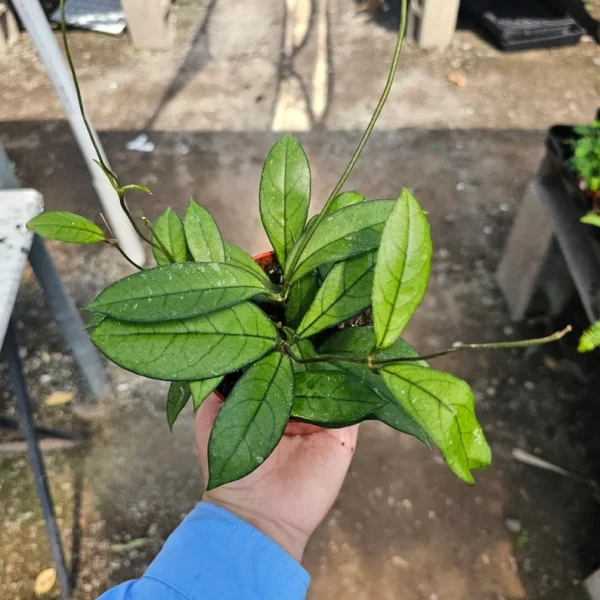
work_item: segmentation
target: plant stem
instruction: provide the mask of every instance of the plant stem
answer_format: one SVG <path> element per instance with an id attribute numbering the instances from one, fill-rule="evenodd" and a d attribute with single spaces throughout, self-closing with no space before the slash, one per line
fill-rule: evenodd
<path id="1" fill-rule="evenodd" d="M 288 345 L 284 343 L 284 349 L 294 361 L 303 364 L 336 361 L 343 361 L 364 364 L 372 368 L 378 368 L 383 366 L 411 362 L 415 362 L 425 360 L 430 360 L 464 350 L 508 349 L 523 348 L 551 343 L 559 340 L 572 331 L 572 327 L 569 325 L 564 329 L 551 335 L 546 337 L 512 342 L 506 342 L 457 345 L 445 350 L 422 356 L 408 357 L 401 357 L 377 360 L 371 356 L 366 357 L 362 357 L 334 354 L 324 354 L 309 358 L 301 358 L 295 355 Z"/>
<path id="2" fill-rule="evenodd" d="M 405 37 L 407 21 L 408 5 L 408 0 L 401 0 L 401 17 L 396 46 L 386 83 L 383 91 L 378 103 L 366 129 L 345 170 L 330 195 L 323 208 L 315 220 L 310 230 L 299 242 L 300 247 L 295 255 L 295 260 L 290 266 L 288 270 L 288 279 L 292 276 L 300 256 L 314 233 L 326 214 L 328 208 L 339 193 L 353 170 L 375 126 L 386 103 L 393 85 Z"/>
<path id="3" fill-rule="evenodd" d="M 162 251 L 165 256 L 170 263 L 175 263 L 176 261 L 173 256 L 162 242 L 159 237 L 156 233 L 150 221 L 146 217 L 142 217 L 142 220 L 147 228 L 151 233 L 152 237 L 156 242 L 159 246 L 160 251 Z"/>
<path id="4" fill-rule="evenodd" d="M 430 360 L 464 350 L 508 349 L 524 348 L 552 343 L 559 340 L 572 331 L 572 327 L 569 325 L 564 329 L 549 336 L 541 338 L 511 342 L 485 343 L 456 345 L 451 348 L 431 354 L 413 358 L 401 358 L 391 359 L 373 360 L 372 364 L 377 367 L 404 362 L 412 362 L 420 360 Z"/>
<path id="5" fill-rule="evenodd" d="M 153 241 L 145 236 L 138 227 L 125 202 L 125 190 L 137 187 L 129 185 L 121 187 L 119 183 L 117 175 L 107 166 L 101 153 L 86 115 L 81 92 L 68 41 L 65 12 L 65 0 L 60 0 L 61 28 L 61 33 L 66 55 L 75 89 L 81 116 L 94 149 L 97 156 L 97 163 L 106 175 L 114 188 L 118 195 L 121 207 L 125 213 L 134 229 L 140 238 L 152 246 L 162 251 L 162 249 L 155 245 Z"/>
<path id="6" fill-rule="evenodd" d="M 121 247 L 116 239 L 112 240 L 108 240 L 109 243 L 116 248 L 123 257 L 133 266 L 139 270 L 144 270 L 144 268 L 133 261 L 124 251 Z"/>
<path id="7" fill-rule="evenodd" d="M 60 0 L 61 22 L 61 33 L 67 59 L 70 69 L 82 118 L 90 139 L 98 158 L 98 162 L 100 166 L 111 181 L 111 183 L 115 189 L 118 187 L 118 178 L 105 163 L 94 136 L 86 116 L 81 92 L 75 69 L 70 50 L 67 38 L 67 33 L 65 11 L 65 0 Z"/>

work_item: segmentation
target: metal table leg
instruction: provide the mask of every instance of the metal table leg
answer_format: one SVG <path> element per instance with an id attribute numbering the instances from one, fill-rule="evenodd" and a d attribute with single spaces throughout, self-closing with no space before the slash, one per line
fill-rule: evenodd
<path id="1" fill-rule="evenodd" d="M 61 591 L 61 600 L 67 600 L 70 594 L 70 582 L 58 526 L 56 520 L 52 498 L 49 488 L 43 460 L 37 441 L 31 403 L 24 379 L 13 324 L 9 323 L 3 349 L 3 354 L 9 366 L 9 371 L 16 398 L 17 411 L 22 430 L 28 446 L 29 460 L 33 470 L 37 492 L 41 503 L 43 516 L 47 533 L 50 543 L 51 554 L 56 568 Z"/>
<path id="2" fill-rule="evenodd" d="M 58 272 L 41 238 L 36 235 L 33 240 L 29 256 L 31 266 L 42 288 L 44 295 L 85 378 L 93 395 L 99 399 L 109 392 L 108 380 L 97 351 L 83 330 L 84 325 L 78 312 L 71 298 L 65 289 Z"/>

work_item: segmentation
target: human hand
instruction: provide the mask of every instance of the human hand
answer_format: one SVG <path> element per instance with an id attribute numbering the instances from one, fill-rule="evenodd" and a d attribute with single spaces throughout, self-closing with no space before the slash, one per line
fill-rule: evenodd
<path id="1" fill-rule="evenodd" d="M 300 562 L 309 538 L 332 506 L 338 494 L 350 464 L 357 442 L 358 426 L 341 429 L 328 430 L 300 423 L 289 423 L 280 443 L 267 460 L 255 471 L 242 479 L 206 492 L 202 499 L 220 506 L 232 512 L 264 533 Z M 204 401 L 196 416 L 195 435 L 204 480 L 208 482 L 208 465 L 207 450 L 211 427 L 223 402 L 213 394 Z"/>

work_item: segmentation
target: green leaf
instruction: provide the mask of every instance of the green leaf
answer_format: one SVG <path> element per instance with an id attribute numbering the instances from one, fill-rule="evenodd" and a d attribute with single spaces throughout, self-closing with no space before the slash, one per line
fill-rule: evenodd
<path id="1" fill-rule="evenodd" d="M 89 330 L 94 328 L 98 326 L 106 317 L 106 315 L 99 313 L 95 313 L 83 328 L 85 330 Z"/>
<path id="2" fill-rule="evenodd" d="M 313 301 L 297 329 L 297 335 L 302 338 L 312 336 L 321 331 L 331 327 L 365 310 L 371 303 L 371 297 L 375 259 L 374 253 L 369 253 L 338 263 L 333 267 L 315 296 Z"/>
<path id="3" fill-rule="evenodd" d="M 413 436 L 429 446 L 429 439 L 422 427 L 411 418 L 396 400 L 385 384 L 381 376 L 373 374 L 366 366 L 342 361 L 335 361 L 335 367 L 351 372 L 362 378 L 364 383 L 369 386 L 379 395 L 386 400 L 386 404 L 374 411 L 370 417 L 374 418 L 403 433 Z M 324 353 L 346 354 L 350 356 L 366 357 L 375 346 L 375 334 L 372 327 L 345 328 L 338 332 L 321 346 L 320 351 Z M 378 359 L 417 357 L 418 353 L 409 343 L 399 338 L 391 348 L 376 355 Z M 420 360 L 412 364 L 428 367 L 425 361 Z"/>
<path id="4" fill-rule="evenodd" d="M 582 336 L 579 343 L 578 350 L 579 352 L 584 353 L 590 352 L 600 347 L 600 321 L 599 321 L 586 330 Z"/>
<path id="5" fill-rule="evenodd" d="M 469 386 L 463 381 L 449 374 L 413 365 L 392 365 L 381 368 L 381 374 L 387 386 L 404 409 L 425 431 L 442 452 L 448 465 L 459 478 L 468 483 L 475 483 L 470 470 L 487 467 L 491 462 L 491 451 L 475 415 L 473 394 Z"/>
<path id="6" fill-rule="evenodd" d="M 219 386 L 223 379 L 220 375 L 219 377 L 189 382 L 189 385 L 193 399 L 194 411 L 197 411 L 207 397 Z"/>
<path id="7" fill-rule="evenodd" d="M 229 263 L 244 269 L 260 277 L 269 283 L 270 281 L 267 275 L 251 256 L 239 247 L 232 244 L 224 243 L 225 253 L 225 261 Z"/>
<path id="8" fill-rule="evenodd" d="M 581 218 L 581 222 L 587 224 L 593 225 L 597 227 L 600 227 L 600 214 L 599 214 L 592 212 Z"/>
<path id="9" fill-rule="evenodd" d="M 291 287 L 285 310 L 287 325 L 292 328 L 296 328 L 311 305 L 319 289 L 318 278 L 314 271 L 294 283 Z"/>
<path id="10" fill-rule="evenodd" d="M 289 358 L 279 353 L 272 353 L 251 367 L 237 384 L 219 412 L 210 435 L 208 448 L 209 464 L 209 480 L 207 488 L 209 490 L 244 477 L 256 469 L 270 456 L 282 437 L 290 415 L 294 394 L 294 385 L 292 367 Z"/>
<path id="11" fill-rule="evenodd" d="M 302 359 L 314 358 L 318 355 L 311 341 L 307 339 L 297 341 L 292 347 L 292 350 L 295 356 Z M 313 371 L 317 370 L 320 371 L 334 368 L 334 367 L 324 362 L 306 363 L 300 363 L 292 360 L 294 371 L 297 373 L 307 371 Z"/>
<path id="12" fill-rule="evenodd" d="M 336 197 L 328 208 L 327 213 L 331 213 L 335 211 L 350 205 L 359 203 L 365 200 L 364 196 L 354 191 L 349 191 L 341 194 Z"/>
<path id="13" fill-rule="evenodd" d="M 90 336 L 95 345 L 111 360 L 127 370 L 154 379 L 195 381 L 219 376 L 235 371 L 259 359 L 276 346 L 277 333 L 270 319 L 254 304 L 246 302 L 203 316 L 191 319 L 158 323 L 131 323 L 108 318 L 103 321 Z"/>
<path id="14" fill-rule="evenodd" d="M 225 256 L 224 246 L 220 231 L 212 215 L 192 198 L 190 201 L 184 217 L 184 229 L 188 247 L 194 260 L 198 262 L 225 262 Z"/>
<path id="15" fill-rule="evenodd" d="M 382 231 L 386 221 L 394 205 L 394 200 L 374 200 L 348 206 L 325 216 L 312 235 L 304 250 L 300 253 L 296 267 L 293 274 L 289 272 L 290 266 L 296 259 L 295 255 L 298 251 L 299 245 L 290 255 L 286 264 L 285 274 L 290 282 L 294 282 L 320 265 L 339 261 L 374 250 L 379 246 Z"/>
<path id="16" fill-rule="evenodd" d="M 154 225 L 154 232 L 166 248 L 171 254 L 177 263 L 187 262 L 188 256 L 188 252 L 183 224 L 181 220 L 171 208 L 169 208 L 161 214 Z M 153 247 L 153 253 L 157 264 L 162 265 L 170 262 L 165 255 L 160 249 Z"/>
<path id="17" fill-rule="evenodd" d="M 263 280 L 239 267 L 224 263 L 196 263 L 188 262 L 160 266 L 133 274 L 118 281 L 106 288 L 87 308 L 122 320 L 137 322 L 157 322 L 188 318 L 203 315 L 238 303 L 258 295 L 270 292 Z"/>
<path id="18" fill-rule="evenodd" d="M 104 233 L 99 227 L 89 220 L 81 216 L 67 212 L 45 212 L 30 220 L 27 224 L 27 228 L 44 238 L 70 243 L 81 244 L 90 244 L 102 242 L 106 239 Z"/>
<path id="19" fill-rule="evenodd" d="M 404 189 L 389 216 L 383 232 L 377 258 L 373 288 L 372 306 L 377 345 L 381 349 L 389 348 L 396 340 L 411 318 L 424 296 L 429 278 L 432 253 L 432 245 L 429 224 L 423 210 L 408 190 Z"/>
<path id="20" fill-rule="evenodd" d="M 291 416 L 321 423 L 343 423 L 354 422 L 366 416 L 384 404 L 386 402 L 357 377 L 350 373 L 325 369 L 295 373 L 295 398 Z"/>
<path id="21" fill-rule="evenodd" d="M 299 142 L 289 134 L 283 136 L 271 149 L 266 159 L 261 176 L 259 200 L 261 220 L 281 265 L 284 265 L 290 251 L 304 230 L 309 209 L 311 185 L 310 169 L 307 158 Z"/>
<path id="22" fill-rule="evenodd" d="M 170 430 L 172 431 L 173 426 L 178 416 L 187 403 L 191 395 L 190 388 L 187 382 L 183 381 L 175 381 L 171 383 L 168 393 L 167 400 L 167 418 Z"/>
<path id="23" fill-rule="evenodd" d="M 375 333 L 373 327 L 353 327 L 343 329 L 337 332 L 320 346 L 320 353 L 344 354 L 356 357 L 367 357 L 371 351 L 375 348 Z M 396 358 L 407 358 L 418 357 L 419 355 L 415 348 L 403 339 L 398 339 L 390 348 L 384 351 L 378 351 L 375 358 L 385 360 Z M 426 367 L 428 366 L 424 360 L 411 362 L 411 364 Z"/>

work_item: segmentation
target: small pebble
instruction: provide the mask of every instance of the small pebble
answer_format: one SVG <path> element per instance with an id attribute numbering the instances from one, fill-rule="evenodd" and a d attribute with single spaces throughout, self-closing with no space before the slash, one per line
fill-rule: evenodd
<path id="1" fill-rule="evenodd" d="M 484 552 L 481 556 L 481 559 L 484 565 L 489 565 L 491 561 L 490 562 L 490 557 L 485 553 Z"/>
<path id="2" fill-rule="evenodd" d="M 530 381 L 526 381 L 524 384 L 524 387 L 528 390 L 533 390 L 535 389 L 535 385 L 534 383 Z"/>
<path id="3" fill-rule="evenodd" d="M 513 518 L 508 518 L 506 519 L 505 520 L 505 525 L 508 530 L 509 531 L 516 534 L 521 532 L 522 528 L 522 525 L 519 519 Z"/>
<path id="4" fill-rule="evenodd" d="M 392 563 L 394 566 L 399 568 L 406 569 L 409 567 L 409 563 L 401 557 L 397 555 L 396 555 L 392 557 Z"/>

